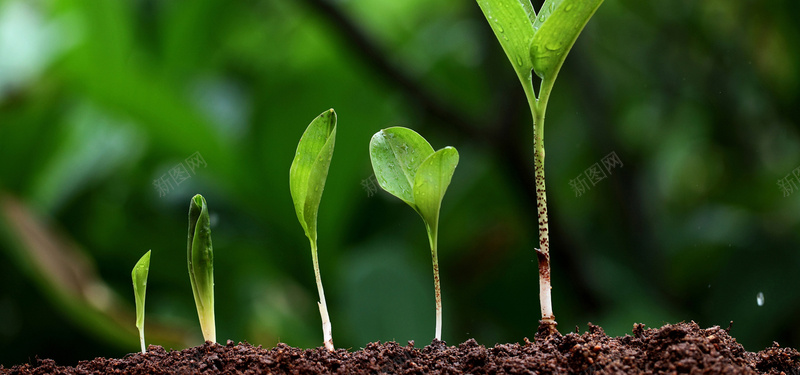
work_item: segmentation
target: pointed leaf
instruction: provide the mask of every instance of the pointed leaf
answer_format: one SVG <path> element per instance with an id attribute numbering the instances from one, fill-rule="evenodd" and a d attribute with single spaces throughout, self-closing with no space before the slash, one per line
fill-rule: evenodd
<path id="1" fill-rule="evenodd" d="M 414 187 L 413 192 L 418 211 L 428 225 L 434 228 L 438 226 L 439 213 L 443 197 L 450 183 L 454 172 L 459 160 L 459 155 L 456 149 L 452 147 L 446 147 L 437 151 L 426 159 L 419 167 L 415 176 Z"/>
<path id="2" fill-rule="evenodd" d="M 322 113 L 309 124 L 298 145 L 295 157 L 290 168 L 290 189 L 298 219 L 303 227 L 307 237 L 315 241 L 317 234 L 316 230 L 318 210 L 332 157 L 335 141 L 337 121 L 337 114 L 331 109 Z"/>
<path id="3" fill-rule="evenodd" d="M 197 193 L 192 199 L 190 204 L 189 217 L 188 254 L 187 254 L 190 279 L 203 335 L 206 341 L 216 342 L 214 307 L 214 270 L 213 263 L 214 257 L 211 239 L 210 222 L 206 199 Z"/>
<path id="4" fill-rule="evenodd" d="M 134 267 L 131 274 L 135 296 L 136 314 L 136 326 L 140 332 L 144 330 L 144 322 L 145 310 L 144 312 L 147 280 L 149 272 L 151 251 L 147 251 L 139 260 Z"/>
<path id="5" fill-rule="evenodd" d="M 534 30 L 532 26 L 531 18 L 535 16 L 529 0 L 477 0 L 478 4 L 510 61 L 521 80 L 529 79 L 532 66 L 530 58 L 530 44 L 534 37 Z"/>
<path id="6" fill-rule="evenodd" d="M 379 131 L 373 136 L 370 142 L 370 158 L 377 181 L 383 189 L 402 200 L 416 209 L 413 191 L 414 177 L 418 168 L 426 158 L 433 154 L 434 150 L 424 138 L 413 130 L 401 127 L 393 127 Z"/>
<path id="7" fill-rule="evenodd" d="M 538 76 L 546 80 L 554 80 L 566 57 L 583 28 L 604 0 L 554 0 L 546 2 L 534 26 L 540 25 L 537 30 L 530 47 L 530 58 L 533 63 L 533 69 Z M 545 10 L 549 10 L 549 14 L 545 14 Z M 543 18 L 543 22 L 538 21 Z"/>

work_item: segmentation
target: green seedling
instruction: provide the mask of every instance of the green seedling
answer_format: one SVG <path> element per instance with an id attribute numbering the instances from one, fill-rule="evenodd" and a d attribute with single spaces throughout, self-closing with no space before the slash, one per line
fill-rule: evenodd
<path id="1" fill-rule="evenodd" d="M 141 257 L 132 270 L 131 274 L 135 298 L 136 312 L 136 326 L 139 332 L 142 353 L 146 352 L 144 331 L 145 303 L 145 299 L 147 280 L 149 272 L 151 251 L 149 251 Z"/>
<path id="2" fill-rule="evenodd" d="M 319 298 L 318 306 L 320 311 L 323 329 L 323 340 L 326 349 L 333 351 L 332 330 L 319 269 L 317 250 L 317 215 L 334 148 L 336 133 L 337 118 L 335 110 L 331 109 L 322 113 L 310 123 L 299 141 L 295 157 L 290 168 L 290 190 L 298 219 L 306 235 L 310 242 L 312 258 Z"/>
<path id="3" fill-rule="evenodd" d="M 206 200 L 199 194 L 191 198 L 189 213 L 188 248 L 187 254 L 189 275 L 202 332 L 205 341 L 216 342 L 216 337 L 214 307 L 214 283 L 213 260 L 213 249 L 211 239 L 209 214 Z"/>
<path id="4" fill-rule="evenodd" d="M 604 0 L 546 0 L 537 15 L 529 0 L 476 0 L 514 68 L 525 92 L 533 118 L 535 182 L 538 212 L 539 242 L 540 248 L 536 249 L 539 266 L 540 302 L 542 319 L 540 323 L 550 333 L 556 332 L 556 324 L 551 302 L 550 264 L 547 209 L 544 173 L 544 156 L 543 133 L 546 107 L 556 78 L 567 55 L 581 31 Z M 533 84 L 533 73 L 541 79 L 537 97 Z"/>
<path id="5" fill-rule="evenodd" d="M 439 274 L 437 242 L 438 238 L 438 222 L 441 202 L 459 160 L 458 151 L 452 147 L 446 147 L 435 152 L 429 143 L 421 136 L 412 130 L 401 127 L 393 127 L 379 131 L 373 136 L 370 143 L 370 158 L 376 178 L 383 189 L 410 205 L 422 218 L 427 229 L 432 255 L 436 310 L 435 338 L 441 341 L 442 313 L 441 292 Z"/>

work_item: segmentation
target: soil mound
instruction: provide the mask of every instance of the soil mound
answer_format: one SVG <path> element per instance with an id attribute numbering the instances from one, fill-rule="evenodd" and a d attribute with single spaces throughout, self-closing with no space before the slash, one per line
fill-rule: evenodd
<path id="1" fill-rule="evenodd" d="M 616 338 L 607 336 L 599 326 L 590 325 L 587 333 L 546 336 L 538 333 L 533 341 L 525 339 L 523 344 L 501 344 L 488 348 L 471 339 L 457 346 L 448 346 L 439 340 L 419 350 L 411 341 L 405 347 L 394 342 L 369 344 L 359 351 L 338 350 L 332 353 L 322 349 L 300 349 L 281 344 L 269 350 L 246 343 L 235 344 L 229 340 L 226 345 L 208 343 L 179 351 L 166 351 L 162 347 L 150 345 L 149 352 L 132 354 L 120 359 L 99 358 L 81 362 L 76 366 L 57 366 L 53 360 L 38 359 L 36 364 L 26 364 L 7 369 L 0 366 L 0 374 L 78 374 L 101 373 L 128 374 L 442 374 L 675 374 L 771 374 L 800 375 L 800 352 L 791 348 L 781 348 L 778 344 L 757 353 L 748 352 L 728 334 L 728 330 L 716 326 L 704 330 L 692 322 L 664 326 L 658 329 L 647 329 L 641 324 L 635 324 L 631 334 Z"/>

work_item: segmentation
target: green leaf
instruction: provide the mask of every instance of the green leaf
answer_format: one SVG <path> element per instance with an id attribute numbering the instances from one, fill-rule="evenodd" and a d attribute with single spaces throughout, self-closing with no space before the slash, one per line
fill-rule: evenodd
<path id="1" fill-rule="evenodd" d="M 437 151 L 426 159 L 419 167 L 415 176 L 413 192 L 418 211 L 427 223 L 432 226 L 437 226 L 441 202 L 452 177 L 459 160 L 459 155 L 456 149 L 452 147 L 446 147 Z"/>
<path id="2" fill-rule="evenodd" d="M 203 335 L 206 341 L 216 342 L 214 310 L 214 288 L 213 249 L 211 240 L 210 221 L 206 200 L 199 194 L 193 197 L 190 203 L 189 217 L 188 252 L 187 256 L 190 279 Z"/>
<path id="3" fill-rule="evenodd" d="M 571 0 L 546 0 L 539 11 L 538 15 L 532 19 L 534 32 L 536 32 L 562 2 L 567 1 L 573 1 Z"/>
<path id="4" fill-rule="evenodd" d="M 532 66 L 530 58 L 530 46 L 534 36 L 534 30 L 532 24 L 532 20 L 535 16 L 529 0 L 477 0 L 478 4 L 510 61 L 521 80 L 529 79 Z"/>
<path id="5" fill-rule="evenodd" d="M 144 354 L 146 350 L 144 339 L 145 295 L 146 291 L 147 280 L 149 272 L 151 251 L 149 251 L 141 257 L 132 270 L 131 274 L 135 298 L 136 312 L 136 326 L 140 332 L 141 349 Z"/>
<path id="6" fill-rule="evenodd" d="M 394 127 L 378 131 L 370 140 L 370 158 L 377 181 L 383 189 L 407 203 L 416 210 L 413 188 L 415 181 L 415 175 L 419 167 L 425 159 L 434 153 L 433 148 L 424 138 L 413 130 L 401 127 Z"/>
<path id="7" fill-rule="evenodd" d="M 337 118 L 335 110 L 331 109 L 322 113 L 311 122 L 299 141 L 295 157 L 290 168 L 290 188 L 297 216 L 308 238 L 316 242 L 317 214 L 333 153 L 336 133 Z"/>
<path id="8" fill-rule="evenodd" d="M 534 23 L 534 27 L 537 31 L 530 46 L 530 59 L 533 63 L 533 70 L 541 79 L 554 80 L 558 73 L 568 53 L 586 24 L 604 0 L 547 0 Z"/>

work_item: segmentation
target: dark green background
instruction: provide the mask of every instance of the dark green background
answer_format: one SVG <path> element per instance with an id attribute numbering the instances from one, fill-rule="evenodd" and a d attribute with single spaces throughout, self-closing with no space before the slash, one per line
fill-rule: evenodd
<path id="1" fill-rule="evenodd" d="M 456 146 L 462 158 L 442 207 L 439 250 L 444 304 L 444 340 L 453 345 L 473 337 L 486 346 L 534 336 L 538 322 L 535 203 L 532 197 L 532 129 L 522 88 L 475 2 L 463 0 L 277 0 L 243 1 L 201 0 L 0 0 L 0 363 L 7 366 L 49 357 L 64 365 L 99 356 L 120 356 L 137 350 L 130 271 L 139 257 L 152 248 L 152 263 L 147 294 L 147 342 L 178 349 L 202 342 L 185 263 L 188 201 L 195 192 L 206 196 L 213 216 L 218 338 L 270 346 L 279 341 L 306 348 L 322 345 L 309 245 L 294 213 L 288 187 L 288 171 L 301 133 L 315 116 L 333 106 L 339 115 L 338 139 L 319 215 L 319 255 L 336 346 L 355 349 L 377 340 L 416 341 L 419 347 L 433 340 L 434 311 L 430 254 L 422 221 L 410 208 L 382 191 L 371 197 L 361 184 L 372 176 L 367 147 L 371 135 L 383 127 L 401 125 L 420 131 L 435 147 Z M 800 165 L 798 106 L 800 90 L 800 3 L 792 0 L 687 0 L 673 1 L 607 0 L 589 23 L 567 59 L 550 100 L 545 134 L 555 312 L 562 334 L 594 322 L 613 335 L 626 335 L 637 321 L 652 327 L 692 319 L 704 327 L 735 322 L 731 333 L 749 350 L 758 351 L 776 341 L 785 346 L 800 346 L 800 193 L 784 194 L 775 183 Z M 579 197 L 569 182 L 613 151 L 624 164 Z M 162 197 L 152 183 L 197 151 L 208 163 Z M 763 307 L 755 302 L 759 291 L 766 297 Z"/>

